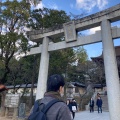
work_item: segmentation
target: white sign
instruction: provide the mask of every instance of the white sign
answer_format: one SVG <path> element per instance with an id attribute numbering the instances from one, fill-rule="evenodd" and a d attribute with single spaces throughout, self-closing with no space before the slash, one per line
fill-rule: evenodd
<path id="1" fill-rule="evenodd" d="M 20 96 L 20 94 L 6 94 L 5 101 L 5 107 L 18 107 Z"/>

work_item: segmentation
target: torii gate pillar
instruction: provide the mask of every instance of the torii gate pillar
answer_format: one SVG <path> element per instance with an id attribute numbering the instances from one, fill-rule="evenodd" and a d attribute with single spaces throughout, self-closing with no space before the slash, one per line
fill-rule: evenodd
<path id="1" fill-rule="evenodd" d="M 46 86 L 48 73 L 49 59 L 48 47 L 49 39 L 48 37 L 44 37 L 42 47 L 41 57 L 40 64 L 39 73 L 38 80 L 37 89 L 36 96 L 36 100 L 42 98 L 43 98 L 44 94 L 46 91 Z"/>
<path id="2" fill-rule="evenodd" d="M 120 92 L 119 79 L 117 65 L 116 57 L 115 52 L 114 46 L 112 38 L 111 26 L 109 21 L 108 20 L 104 20 L 103 22 L 102 20 L 101 26 L 102 38 L 103 48 L 104 62 L 105 68 L 106 82 L 107 86 L 108 100 L 110 116 L 110 120 L 120 120 Z"/>

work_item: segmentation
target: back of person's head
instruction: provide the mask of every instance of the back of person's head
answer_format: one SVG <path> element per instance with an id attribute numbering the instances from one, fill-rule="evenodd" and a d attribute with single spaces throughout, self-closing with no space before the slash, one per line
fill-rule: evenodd
<path id="1" fill-rule="evenodd" d="M 51 76 L 50 76 L 47 81 L 47 92 L 52 91 L 53 91 L 57 92 L 59 89 L 61 85 L 63 87 L 65 83 L 64 80 L 63 76 L 56 74 Z"/>

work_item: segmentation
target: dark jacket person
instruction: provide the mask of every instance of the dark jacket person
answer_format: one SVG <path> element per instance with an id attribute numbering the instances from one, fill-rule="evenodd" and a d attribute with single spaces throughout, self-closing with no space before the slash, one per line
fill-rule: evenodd
<path id="1" fill-rule="evenodd" d="M 72 111 L 72 104 L 69 99 L 68 101 L 67 99 L 67 103 L 66 103 L 70 111 L 71 113 Z"/>
<path id="2" fill-rule="evenodd" d="M 101 111 L 102 114 L 102 101 L 101 97 L 98 97 L 97 102 L 96 100 L 96 104 L 98 108 L 98 113 Z"/>
<path id="3" fill-rule="evenodd" d="M 94 112 L 94 102 L 93 98 L 91 98 L 89 103 L 90 111 L 90 112 Z"/>
<path id="4" fill-rule="evenodd" d="M 72 99 L 72 108 L 73 106 L 76 107 L 76 110 L 74 112 L 72 109 L 72 114 L 74 120 L 75 117 L 75 112 L 77 111 L 77 104 L 75 100 L 76 99 Z"/>
<path id="5" fill-rule="evenodd" d="M 64 92 L 64 83 L 65 85 L 63 77 L 60 75 L 55 74 L 55 75 L 50 76 L 47 81 L 47 91 L 44 95 L 44 97 L 41 101 L 41 103 L 44 103 L 45 105 L 49 102 L 54 99 L 57 99 L 62 100 L 61 94 L 62 96 Z M 48 110 L 47 115 L 47 120 L 71 120 L 71 116 L 70 111 L 66 104 L 63 102 L 58 102 L 56 103 Z"/>

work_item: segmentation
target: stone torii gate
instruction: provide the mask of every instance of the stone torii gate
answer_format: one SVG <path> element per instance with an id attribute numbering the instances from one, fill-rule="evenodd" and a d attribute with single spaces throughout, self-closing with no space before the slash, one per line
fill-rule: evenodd
<path id="1" fill-rule="evenodd" d="M 80 19 L 75 21 L 71 21 L 67 23 L 66 22 L 63 26 L 59 26 L 62 28 L 52 30 L 50 29 L 45 30 L 41 31 L 42 30 L 28 32 L 31 41 L 38 42 L 41 40 L 43 40 L 42 44 L 38 47 L 34 48 L 31 48 L 30 53 L 31 54 L 36 54 L 41 53 L 40 67 L 39 71 L 38 82 L 37 88 L 36 99 L 39 99 L 43 97 L 44 93 L 46 90 L 46 83 L 48 74 L 49 58 L 49 52 L 62 49 L 89 44 L 95 43 L 98 42 L 102 42 L 103 46 L 103 51 L 105 70 L 106 80 L 108 97 L 108 101 L 110 116 L 110 120 L 120 120 L 120 88 L 118 72 L 116 60 L 116 57 L 113 43 L 113 39 L 118 38 L 120 38 L 120 28 L 115 27 L 111 29 L 111 23 L 120 20 L 120 4 L 118 4 L 118 5 L 97 13 Z M 97 31 L 96 33 L 91 35 L 78 37 L 77 32 L 95 27 L 98 27 L 96 26 L 101 26 L 101 31 Z M 56 37 L 57 36 L 65 36 L 65 41 L 57 42 L 58 43 L 49 42 L 49 40 Z"/>

